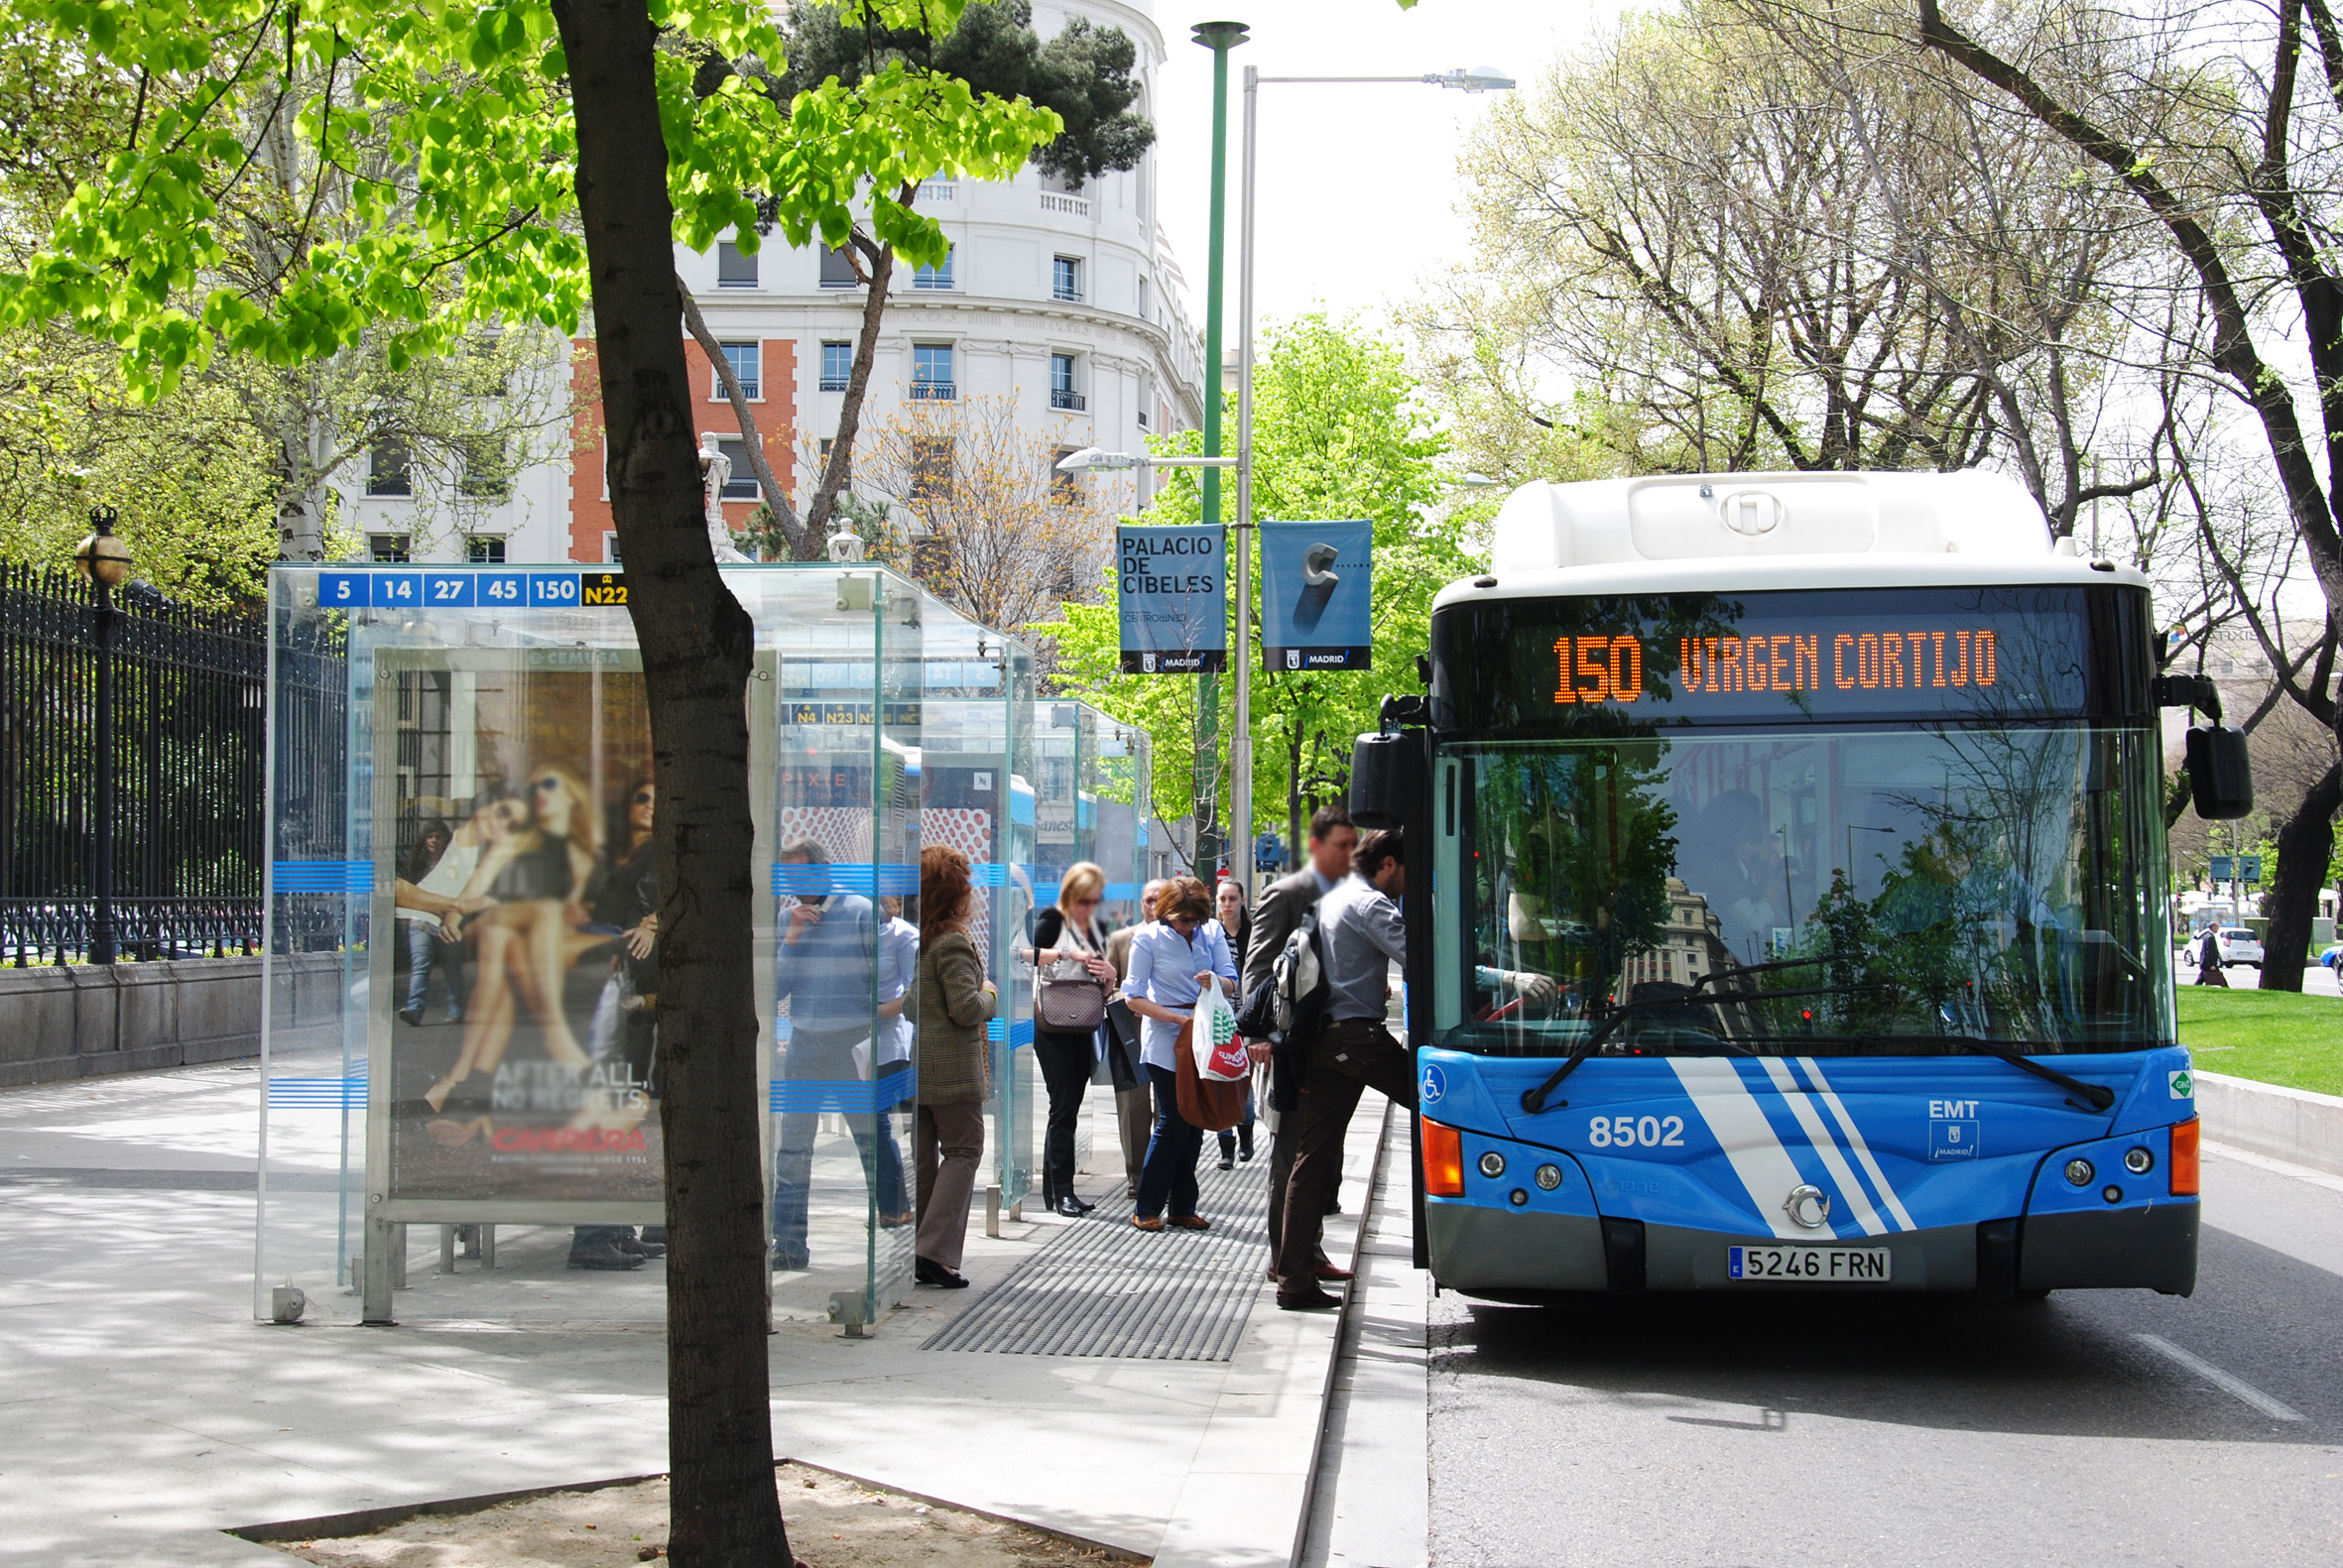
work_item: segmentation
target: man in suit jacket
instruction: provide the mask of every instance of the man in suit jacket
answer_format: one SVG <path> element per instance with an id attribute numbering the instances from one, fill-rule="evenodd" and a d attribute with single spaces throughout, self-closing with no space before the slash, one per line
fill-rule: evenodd
<path id="1" fill-rule="evenodd" d="M 1143 1069 L 1134 1088 L 1115 1091 L 1120 1139 L 1126 1160 L 1127 1196 L 1135 1196 L 1155 1119 L 1152 1095 Z M 1165 884 L 1160 879 L 1146 883 L 1141 892 L 1139 921 L 1111 933 L 1107 938 L 1106 955 L 1119 977 L 1127 978 L 1132 944 L 1140 925 L 1154 919 L 1157 899 Z"/>
<path id="2" fill-rule="evenodd" d="M 1310 819 L 1306 864 L 1276 882 L 1263 894 L 1255 914 L 1251 943 L 1244 958 L 1241 991 L 1248 1000 L 1261 982 L 1267 979 L 1290 937 L 1326 892 L 1349 873 L 1360 835 L 1343 806 L 1334 804 L 1319 808 Z M 1277 1256 L 1298 1128 L 1290 1129 L 1282 1107 L 1271 1136 L 1269 1231 L 1273 1259 Z M 1315 1255 L 1319 1279 L 1347 1279 L 1349 1273 L 1330 1265 L 1320 1249 Z M 1255 1060 L 1267 1059 L 1265 1042 L 1253 1042 Z"/>

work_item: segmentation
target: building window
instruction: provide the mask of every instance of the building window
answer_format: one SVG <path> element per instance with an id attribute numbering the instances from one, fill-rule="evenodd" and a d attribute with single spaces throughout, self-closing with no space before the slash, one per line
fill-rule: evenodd
<path id="1" fill-rule="evenodd" d="M 464 437 L 457 442 L 462 460 L 457 485 L 458 492 L 468 498 L 492 501 L 502 501 L 510 495 L 511 475 L 509 456 L 502 441 L 491 437 Z"/>
<path id="2" fill-rule="evenodd" d="M 369 558 L 375 563 L 409 563 L 412 558 L 412 543 L 410 534 L 373 534 L 368 536 Z"/>
<path id="3" fill-rule="evenodd" d="M 758 501 L 762 493 L 749 462 L 745 440 L 739 437 L 718 436 L 717 448 L 731 463 L 730 473 L 722 490 L 722 500 Z"/>
<path id="4" fill-rule="evenodd" d="M 366 494 L 375 497 L 412 497 L 411 457 L 407 443 L 394 439 L 375 442 L 370 451 Z"/>
<path id="5" fill-rule="evenodd" d="M 739 383 L 745 400 L 761 401 L 761 342 L 736 343 L 728 342 L 721 345 Z M 713 376 L 712 401 L 727 401 L 727 396 L 720 376 Z"/>
<path id="6" fill-rule="evenodd" d="M 820 438 L 818 445 L 818 457 L 822 468 L 825 472 L 835 444 L 834 438 Z M 851 483 L 851 455 L 850 450 L 840 476 L 842 486 Z"/>
<path id="7" fill-rule="evenodd" d="M 820 390 L 826 392 L 841 392 L 847 389 L 851 374 L 853 358 L 853 344 L 845 341 L 822 341 L 821 346 Z"/>
<path id="8" fill-rule="evenodd" d="M 1076 362 L 1072 354 L 1052 353 L 1050 357 L 1050 407 L 1060 410 L 1080 411 L 1085 408 L 1085 399 L 1075 386 Z"/>
<path id="9" fill-rule="evenodd" d="M 915 502 L 948 500 L 952 494 L 954 445 L 952 436 L 916 436 L 912 442 L 913 468 L 909 499 Z"/>
<path id="10" fill-rule="evenodd" d="M 1152 319 L 1150 312 L 1150 280 L 1143 274 L 1138 281 L 1138 314 L 1143 319 Z"/>
<path id="11" fill-rule="evenodd" d="M 1055 256 L 1052 265 L 1052 296 L 1057 301 L 1078 302 L 1083 299 L 1082 280 L 1082 262 L 1078 257 Z"/>
<path id="12" fill-rule="evenodd" d="M 466 538 L 466 558 L 469 562 L 479 564 L 503 564 L 506 560 L 506 541 L 502 536 L 474 535 Z"/>
<path id="13" fill-rule="evenodd" d="M 860 285 L 850 254 L 842 247 L 823 249 L 821 254 L 819 284 L 823 289 L 849 289 Z"/>
<path id="14" fill-rule="evenodd" d="M 733 241 L 719 241 L 717 247 L 717 282 L 719 288 L 757 288 L 759 281 L 759 264 L 757 254 L 744 254 Z"/>
<path id="15" fill-rule="evenodd" d="M 1052 501 L 1061 504 L 1075 504 L 1083 499 L 1083 489 L 1080 474 L 1061 470 L 1057 465 L 1077 449 L 1072 447 L 1058 447 L 1050 456 L 1050 493 Z"/>
<path id="16" fill-rule="evenodd" d="M 940 267 L 920 266 L 915 270 L 914 285 L 915 290 L 950 290 L 953 286 L 953 253 L 947 250 L 947 255 Z"/>
<path id="17" fill-rule="evenodd" d="M 604 531 L 603 536 L 603 560 L 608 563 L 617 564 L 621 562 L 620 544 L 615 531 Z"/>
<path id="18" fill-rule="evenodd" d="M 911 392 L 914 401 L 952 401 L 956 396 L 953 375 L 953 349 L 951 344 L 915 344 L 914 349 L 914 374 Z"/>

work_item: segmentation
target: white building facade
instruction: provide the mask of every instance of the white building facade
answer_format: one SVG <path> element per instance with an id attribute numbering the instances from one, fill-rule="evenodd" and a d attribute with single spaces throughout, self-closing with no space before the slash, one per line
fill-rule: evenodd
<path id="1" fill-rule="evenodd" d="M 1156 222 L 1153 149 L 1137 167 L 1066 187 L 1031 167 L 1009 181 L 927 181 L 914 205 L 939 222 L 953 249 L 944 268 L 895 268 L 861 420 L 866 433 L 900 417 L 905 406 L 1013 399 L 1018 428 L 1040 450 L 1144 450 L 1146 437 L 1200 425 L 1204 378 L 1200 336 L 1188 321 L 1184 283 Z M 866 296 L 841 258 L 818 246 L 793 250 L 773 235 L 752 255 L 728 239 L 703 254 L 677 247 L 677 268 L 744 383 L 775 474 L 795 487 L 801 512 L 818 477 L 821 452 L 836 430 Z M 572 344 L 571 394 L 578 409 L 565 458 L 522 466 L 502 490 L 468 493 L 448 475 L 348 473 L 339 481 L 344 529 L 364 537 L 372 554 L 404 549 L 409 559 L 614 560 L 591 338 Z M 1047 40 L 1076 16 L 1126 34 L 1135 45 L 1140 113 L 1150 115 L 1166 44 L 1146 4 L 1119 0 L 1035 5 L 1034 29 Z M 703 352 L 687 338 L 696 433 L 714 435 L 734 459 L 724 509 L 737 528 L 763 499 L 740 449 L 738 422 Z M 1149 490 L 1144 471 L 1126 503 L 1143 505 Z"/>

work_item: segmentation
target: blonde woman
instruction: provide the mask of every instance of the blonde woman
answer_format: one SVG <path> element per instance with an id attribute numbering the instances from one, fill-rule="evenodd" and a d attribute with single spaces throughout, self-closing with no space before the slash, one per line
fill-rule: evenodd
<path id="1" fill-rule="evenodd" d="M 464 933 L 476 943 L 476 980 L 458 1060 L 424 1098 L 435 1113 L 473 1073 L 494 1073 L 511 1041 L 520 1004 L 527 1005 L 540 1021 L 548 1055 L 562 1065 L 585 1067 L 591 1059 L 575 1037 L 561 1007 L 562 979 L 579 953 L 609 942 L 609 936 L 582 931 L 586 914 L 580 901 L 594 865 L 598 836 L 584 789 L 565 769 L 533 769 L 526 798 L 499 801 L 489 816 L 493 841 L 457 902 L 468 916 Z"/>
<path id="2" fill-rule="evenodd" d="M 1075 1136 L 1082 1104 L 1096 1059 L 1097 1027 L 1076 1031 L 1049 1030 L 1036 1023 L 1034 1049 L 1048 1097 L 1043 1163 L 1045 1205 L 1065 1218 L 1079 1218 L 1094 1208 L 1074 1192 Z M 1037 988 L 1056 982 L 1097 986 L 1102 1012 L 1104 998 L 1118 983 L 1117 971 L 1105 956 L 1105 937 L 1096 924 L 1106 881 L 1102 867 L 1083 861 L 1068 868 L 1061 878 L 1056 903 L 1039 912 L 1035 921 L 1033 958 Z"/>
<path id="3" fill-rule="evenodd" d="M 974 897 L 967 858 L 948 846 L 928 845 L 921 854 L 921 934 L 917 994 L 917 1226 L 915 1280 L 943 1288 L 964 1288 L 969 1281 L 958 1271 L 984 1138 L 984 1103 L 989 1096 L 989 1048 L 986 1027 L 998 1005 L 995 987 L 984 980 L 982 960 L 965 926 Z"/>

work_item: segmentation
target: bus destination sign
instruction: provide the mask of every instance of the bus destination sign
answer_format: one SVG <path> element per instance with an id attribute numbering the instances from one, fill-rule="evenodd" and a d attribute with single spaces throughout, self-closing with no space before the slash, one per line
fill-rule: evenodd
<path id="1" fill-rule="evenodd" d="M 1843 692 L 1994 687 L 2000 675 L 1997 633 L 1989 627 L 1956 626 L 1873 631 L 1708 634 L 1675 638 L 1674 669 L 1681 692 L 1700 695 L 1816 693 L 1828 689 Z M 1646 662 L 1643 639 L 1629 634 L 1598 634 L 1557 637 L 1552 647 L 1557 659 L 1555 703 L 1635 703 L 1644 695 Z"/>
<path id="2" fill-rule="evenodd" d="M 2145 666 L 2146 633 L 2113 632 L 2146 612 L 2145 603 L 2063 586 L 2024 585 L 1951 588 L 1830 589 L 1491 599 L 1448 606 L 1433 619 L 1435 725 L 1445 732 L 1496 735 L 1691 724 L 1897 720 L 1974 723 L 2024 722 L 2109 711 L 2153 711 Z"/>

